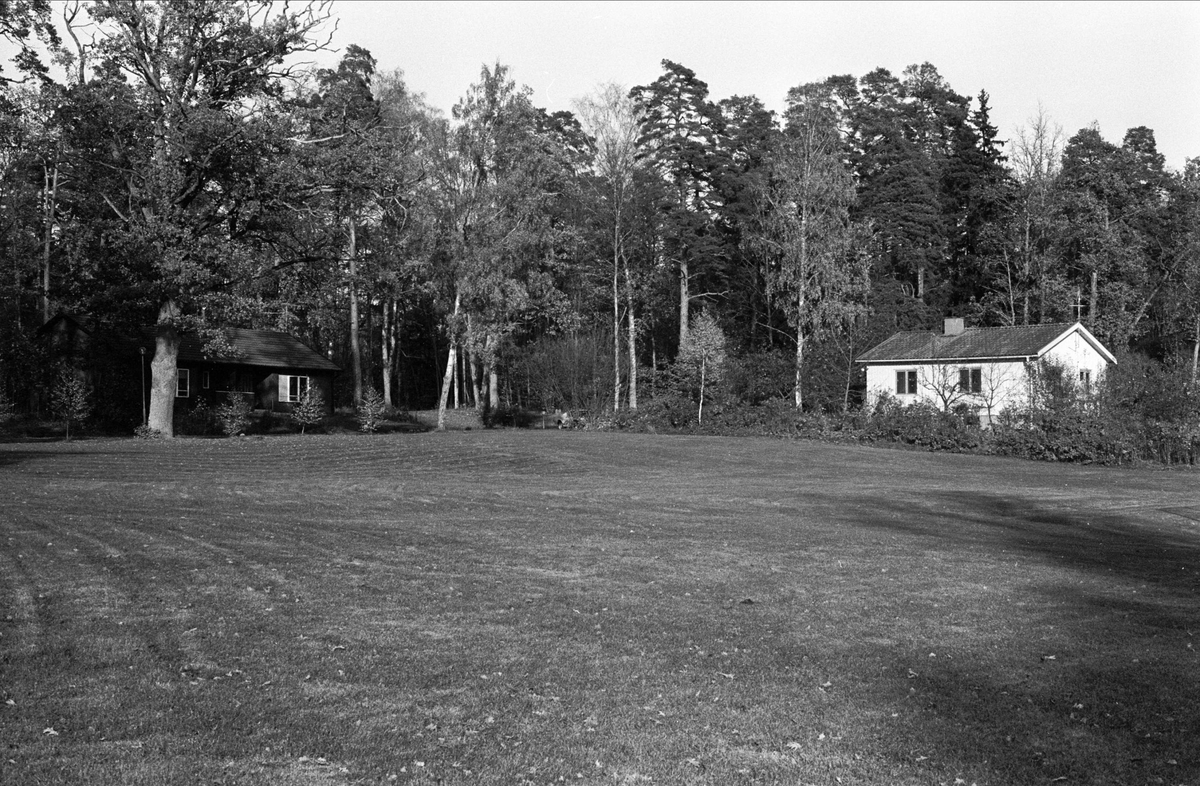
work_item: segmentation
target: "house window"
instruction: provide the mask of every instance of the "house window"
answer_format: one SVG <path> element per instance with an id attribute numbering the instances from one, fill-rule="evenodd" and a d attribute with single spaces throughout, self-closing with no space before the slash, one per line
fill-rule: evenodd
<path id="1" fill-rule="evenodd" d="M 177 371 L 177 384 L 176 397 L 186 398 L 190 397 L 190 370 L 185 368 L 179 368 Z"/>
<path id="2" fill-rule="evenodd" d="M 1079 370 L 1079 383 L 1081 388 L 1086 391 L 1091 389 L 1092 378 L 1091 377 L 1091 369 Z"/>
<path id="3" fill-rule="evenodd" d="M 202 388 L 206 390 L 210 389 L 211 386 L 210 373 L 207 369 L 202 372 Z"/>
<path id="4" fill-rule="evenodd" d="M 959 374 L 959 388 L 962 392 L 978 394 L 982 392 L 982 377 L 980 368 L 973 368 L 971 369 L 960 369 Z"/>
<path id="5" fill-rule="evenodd" d="M 917 373 L 914 369 L 909 371 L 898 371 L 896 375 L 896 393 L 899 395 L 915 395 L 917 392 Z"/>
<path id="6" fill-rule="evenodd" d="M 279 401 L 285 403 L 298 403 L 307 391 L 310 382 L 310 378 L 306 376 L 286 375 L 281 374 L 279 377 Z"/>

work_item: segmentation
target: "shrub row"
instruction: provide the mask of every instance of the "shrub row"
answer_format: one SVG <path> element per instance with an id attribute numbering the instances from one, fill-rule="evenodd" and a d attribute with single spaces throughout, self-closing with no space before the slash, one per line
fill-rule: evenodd
<path id="1" fill-rule="evenodd" d="M 964 411 L 945 412 L 924 402 L 906 406 L 885 397 L 877 406 L 840 416 L 826 413 L 797 412 L 791 401 L 777 398 L 754 404 L 726 401 L 714 404 L 705 413 L 703 424 L 696 421 L 696 404 L 681 395 L 667 394 L 650 399 L 635 413 L 623 412 L 590 422 L 589 428 L 733 436 L 768 436 L 889 445 L 918 449 L 1014 456 L 1037 460 L 1084 463 L 1125 464 L 1141 460 L 1194 466 L 1200 459 L 1200 419 L 1184 422 L 1132 418 L 1122 410 L 1106 411 L 1090 402 L 1052 410 L 1031 409 L 1006 412 L 991 428 L 981 427 L 977 418 Z"/>

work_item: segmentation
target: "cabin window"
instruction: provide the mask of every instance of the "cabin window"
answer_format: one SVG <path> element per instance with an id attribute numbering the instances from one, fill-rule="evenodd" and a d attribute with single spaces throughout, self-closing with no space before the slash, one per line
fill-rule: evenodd
<path id="1" fill-rule="evenodd" d="M 914 369 L 907 371 L 898 371 L 896 375 L 896 393 L 899 395 L 915 395 L 917 392 L 917 373 Z"/>
<path id="2" fill-rule="evenodd" d="M 190 397 L 190 370 L 185 368 L 181 368 L 177 370 L 177 384 L 176 397 L 185 398 Z"/>
<path id="3" fill-rule="evenodd" d="M 310 383 L 310 378 L 306 376 L 286 375 L 281 374 L 279 377 L 279 401 L 285 403 L 299 403 L 307 391 Z"/>
<path id="4" fill-rule="evenodd" d="M 972 368 L 968 369 L 964 368 L 959 370 L 959 388 L 962 392 L 978 394 L 982 392 L 982 376 L 980 368 Z"/>

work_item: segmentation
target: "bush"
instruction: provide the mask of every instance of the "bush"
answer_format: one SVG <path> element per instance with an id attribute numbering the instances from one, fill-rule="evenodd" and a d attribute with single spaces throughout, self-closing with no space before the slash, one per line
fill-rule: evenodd
<path id="1" fill-rule="evenodd" d="M 317 387 L 310 385 L 306 390 L 292 412 L 292 419 L 300 425 L 302 435 L 308 426 L 317 426 L 325 419 L 326 413 L 325 403 L 321 391 Z"/>
<path id="2" fill-rule="evenodd" d="M 795 358 L 779 351 L 764 351 L 728 358 L 727 385 L 730 395 L 752 406 L 757 406 L 776 400 L 786 399 L 793 394 L 795 367 Z"/>
<path id="3" fill-rule="evenodd" d="M 13 418 L 15 413 L 15 406 L 13 402 L 6 393 L 3 388 L 0 388 L 0 424 L 4 424 Z"/>
<path id="4" fill-rule="evenodd" d="M 228 395 L 226 403 L 218 407 L 216 411 L 216 419 L 223 433 L 229 436 L 244 434 L 250 426 L 252 408 L 250 403 L 243 394 L 231 391 Z"/>
<path id="5" fill-rule="evenodd" d="M 203 398 L 196 401 L 192 408 L 185 413 L 179 425 L 180 431 L 185 434 L 199 436 L 207 436 L 217 433 L 217 419 L 214 412 Z"/>
<path id="6" fill-rule="evenodd" d="M 156 429 L 152 428 L 145 424 L 143 424 L 136 427 L 134 431 L 135 438 L 142 440 L 158 440 L 162 438 L 162 432 Z"/>
<path id="7" fill-rule="evenodd" d="M 381 394 L 373 387 L 368 387 L 364 393 L 362 402 L 359 406 L 357 411 L 360 431 L 364 433 L 372 433 L 376 432 L 385 419 L 388 407 Z"/>
<path id="8" fill-rule="evenodd" d="M 90 417 L 92 409 L 91 392 L 82 378 L 72 369 L 64 367 L 60 369 L 56 375 L 50 394 L 50 405 L 52 413 L 58 418 L 64 421 L 66 429 L 65 438 L 69 441 L 71 437 L 71 426 L 72 422 L 81 424 Z"/>
<path id="9" fill-rule="evenodd" d="M 530 428 L 539 418 L 534 413 L 519 406 L 502 406 L 496 409 L 486 406 L 481 414 L 482 423 L 486 428 L 505 427 Z"/>
<path id="10" fill-rule="evenodd" d="M 885 395 L 880 397 L 871 411 L 860 422 L 860 437 L 866 441 L 883 441 L 925 447 L 931 450 L 968 451 L 980 448 L 983 442 L 983 435 L 976 417 L 974 425 L 964 415 L 954 412 L 945 412 L 930 403 L 922 401 L 907 405 L 890 396 Z"/>
<path id="11" fill-rule="evenodd" d="M 1001 414 L 992 430 L 990 447 L 992 453 L 1042 460 L 1113 464 L 1126 463 L 1137 457 L 1136 445 L 1141 441 L 1132 423 L 1123 419 L 1106 417 L 1101 413 L 1076 406 L 1045 410 L 1034 407 L 1008 410 Z"/>

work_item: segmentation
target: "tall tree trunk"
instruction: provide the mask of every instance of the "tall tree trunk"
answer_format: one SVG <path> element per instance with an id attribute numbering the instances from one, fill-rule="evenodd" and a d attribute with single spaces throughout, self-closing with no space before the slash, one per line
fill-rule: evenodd
<path id="1" fill-rule="evenodd" d="M 1193 385 L 1196 383 L 1198 375 L 1198 366 L 1200 366 L 1200 315 L 1198 315 L 1195 320 L 1192 362 L 1191 381 Z"/>
<path id="2" fill-rule="evenodd" d="M 631 273 L 627 259 L 624 265 L 626 296 L 628 343 L 627 354 L 629 361 L 628 392 L 628 406 L 630 410 L 636 411 L 638 407 L 638 389 L 637 340 L 633 285 Z"/>
<path id="3" fill-rule="evenodd" d="M 806 199 L 801 209 L 800 254 L 800 271 L 796 301 L 796 345 L 794 379 L 794 401 L 797 412 L 802 411 L 802 377 L 804 342 L 804 332 L 803 328 L 807 303 L 806 296 L 807 277 L 809 273 L 808 238 L 808 215 L 809 206 Z M 924 281 L 919 273 L 918 282 Z"/>
<path id="4" fill-rule="evenodd" d="M 794 402 L 797 411 L 801 411 L 803 402 L 802 395 L 802 370 L 805 340 L 802 332 L 798 327 L 796 342 L 795 362 L 794 385 Z"/>
<path id="5" fill-rule="evenodd" d="M 362 363 L 359 330 L 359 308 L 357 288 L 357 251 L 355 222 L 352 218 L 349 223 L 348 242 L 348 268 L 350 308 L 349 321 L 351 359 L 352 361 L 353 400 L 356 407 L 362 404 L 363 395 L 362 374 Z"/>
<path id="6" fill-rule="evenodd" d="M 482 411 L 483 407 L 482 390 L 482 370 L 479 355 L 476 351 L 469 355 L 467 366 L 467 372 L 470 377 L 475 406 L 476 411 Z"/>
<path id="7" fill-rule="evenodd" d="M 380 336 L 381 364 L 383 368 L 383 377 L 382 381 L 384 401 L 389 408 L 394 408 L 395 404 L 392 375 L 394 340 L 392 325 L 394 314 L 391 298 L 384 298 L 382 304 Z"/>
<path id="8" fill-rule="evenodd" d="M 462 374 L 460 368 L 462 352 L 459 349 L 459 345 L 455 345 L 455 360 L 453 365 L 451 385 L 452 395 L 452 409 L 456 410 L 460 408 L 461 404 L 460 394 L 462 386 Z"/>
<path id="9" fill-rule="evenodd" d="M 56 218 L 57 194 L 59 179 L 59 167 L 57 159 L 52 168 L 47 165 L 44 169 L 44 229 L 42 261 L 42 295 L 41 299 L 43 316 L 43 323 L 49 321 L 51 315 L 50 300 L 51 274 L 51 251 L 53 239 L 53 231 Z"/>
<path id="10" fill-rule="evenodd" d="M 1088 326 L 1090 330 L 1095 331 L 1097 322 L 1100 316 L 1099 301 L 1098 274 L 1094 269 L 1091 274 L 1090 289 L 1089 314 Z"/>
<path id="11" fill-rule="evenodd" d="M 148 428 L 159 431 L 166 438 L 173 438 L 173 416 L 178 380 L 178 369 L 177 365 L 180 337 L 176 323 L 179 314 L 177 306 L 172 299 L 162 303 L 155 331 L 155 351 L 151 364 L 151 384 Z"/>
<path id="12" fill-rule="evenodd" d="M 680 319 L 679 336 L 679 345 L 681 349 L 686 342 L 690 326 L 689 315 L 690 301 L 689 278 L 689 267 L 686 256 L 682 256 L 679 263 L 680 270 L 679 287 L 679 315 Z"/>
<path id="13" fill-rule="evenodd" d="M 452 383 L 457 360 L 456 356 L 457 344 L 455 337 L 451 334 L 449 344 L 448 357 L 439 398 L 436 430 L 445 431 L 445 414 L 447 400 Z M 460 309 L 461 299 L 460 293 L 456 293 L 453 311 L 452 325 L 456 324 Z"/>
<path id="14" fill-rule="evenodd" d="M 489 333 L 486 340 L 485 349 L 485 366 L 487 375 L 488 399 L 489 408 L 494 414 L 500 407 L 497 364 L 496 364 L 499 341 L 498 336 Z"/>
<path id="15" fill-rule="evenodd" d="M 619 272 L 620 244 L 618 232 L 619 222 L 614 221 L 612 285 L 612 303 L 613 362 L 613 409 L 614 413 L 620 410 L 621 379 L 620 364 L 620 317 Z"/>

